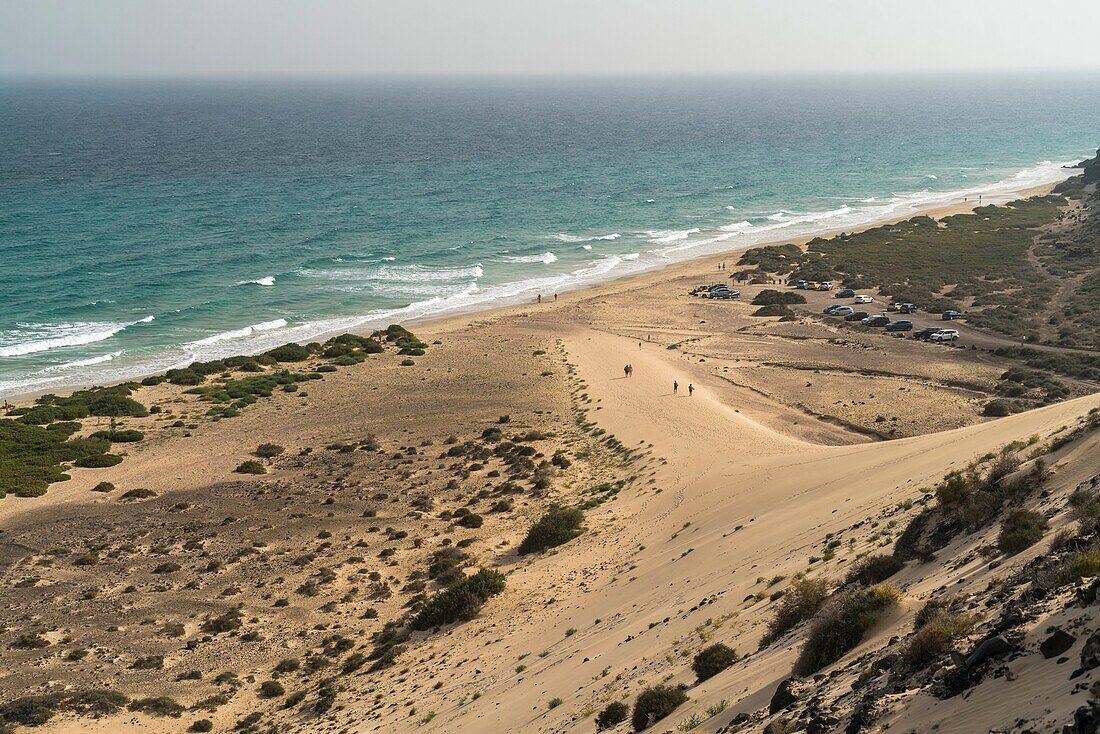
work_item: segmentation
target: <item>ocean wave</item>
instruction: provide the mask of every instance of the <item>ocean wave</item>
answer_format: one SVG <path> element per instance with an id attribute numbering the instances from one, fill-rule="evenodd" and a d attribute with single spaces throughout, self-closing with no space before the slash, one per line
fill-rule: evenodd
<path id="1" fill-rule="evenodd" d="M 615 232 L 606 235 L 578 236 L 561 233 L 551 235 L 552 238 L 565 243 L 580 243 L 598 241 L 612 241 L 622 237 L 620 233 Z"/>
<path id="2" fill-rule="evenodd" d="M 384 265 L 367 268 L 352 268 L 328 269 L 302 268 L 296 271 L 299 276 L 310 278 L 318 278 L 337 281 L 352 281 L 359 283 L 409 282 L 466 280 L 472 278 L 480 278 L 485 274 L 482 264 L 464 267 L 429 267 L 416 264 L 410 265 Z"/>
<path id="3" fill-rule="evenodd" d="M 693 234 L 701 232 L 700 228 L 692 228 L 685 230 L 649 230 L 642 233 L 652 242 L 658 244 L 673 242 L 686 239 Z"/>
<path id="4" fill-rule="evenodd" d="M 720 227 L 721 231 L 732 232 L 738 232 L 751 229 L 753 225 L 748 220 L 744 221 L 733 223 Z"/>
<path id="5" fill-rule="evenodd" d="M 112 361 L 117 357 L 124 353 L 120 350 L 94 357 L 86 358 L 44 368 L 34 374 L 49 374 L 77 368 L 81 368 L 101 364 Z"/>
<path id="6" fill-rule="evenodd" d="M 275 275 L 270 275 L 258 279 L 238 281 L 235 285 L 241 286 L 242 285 L 253 285 L 264 286 L 266 287 L 275 285 Z"/>
<path id="7" fill-rule="evenodd" d="M 586 245 L 582 245 L 582 249 L 588 251 L 592 250 L 592 245 L 588 244 L 584 244 Z"/>
<path id="8" fill-rule="evenodd" d="M 129 327 L 141 323 L 148 323 L 154 320 L 153 315 L 131 322 L 77 322 L 57 324 L 40 324 L 34 323 L 20 324 L 18 329 L 0 333 L 0 357 L 18 357 L 63 348 L 91 344 L 108 339 Z"/>
<path id="9" fill-rule="evenodd" d="M 255 324 L 239 329 L 223 332 L 201 339 L 190 342 L 183 346 L 188 349 L 206 346 L 226 341 L 241 339 L 258 333 L 276 330 L 286 327 L 289 323 L 282 318 Z"/>
<path id="10" fill-rule="evenodd" d="M 519 263 L 538 263 L 549 264 L 558 261 L 556 254 L 548 251 L 537 255 L 513 256 L 506 255 L 502 258 L 508 262 Z"/>
<path id="11" fill-rule="evenodd" d="M 635 253 L 630 253 L 619 256 L 623 261 L 627 261 L 636 260 L 640 258 L 640 253 L 634 252 Z"/>

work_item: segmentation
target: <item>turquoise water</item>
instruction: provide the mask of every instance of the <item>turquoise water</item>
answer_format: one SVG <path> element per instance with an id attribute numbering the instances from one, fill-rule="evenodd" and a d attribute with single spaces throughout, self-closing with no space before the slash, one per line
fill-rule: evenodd
<path id="1" fill-rule="evenodd" d="M 410 80 L 91 82 L 7 80 L 0 87 L 0 395 L 85 385 L 138 375 L 199 359 L 255 351 L 325 333 L 522 300 L 777 237 L 848 227 L 981 192 L 992 200 L 1065 175 L 1061 164 L 1089 156 L 1100 141 L 1100 76 L 1079 74 L 1018 77 L 923 77 L 575 80 Z"/>

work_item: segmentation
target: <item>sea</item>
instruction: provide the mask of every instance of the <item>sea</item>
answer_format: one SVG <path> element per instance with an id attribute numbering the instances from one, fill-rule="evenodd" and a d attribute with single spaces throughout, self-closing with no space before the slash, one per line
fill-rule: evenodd
<path id="1" fill-rule="evenodd" d="M 202 360 L 258 351 L 343 330 L 361 330 L 543 297 L 708 254 L 731 252 L 774 239 L 847 228 L 980 194 L 989 202 L 1066 177 L 1065 165 L 1092 155 L 1100 140 L 1100 72 L 1024 74 L 608 78 L 70 79 L 0 79 L 0 397 L 108 383 Z"/>

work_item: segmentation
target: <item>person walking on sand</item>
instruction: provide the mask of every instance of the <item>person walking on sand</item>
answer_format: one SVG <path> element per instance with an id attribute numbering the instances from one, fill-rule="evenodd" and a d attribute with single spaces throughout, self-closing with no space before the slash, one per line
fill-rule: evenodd
<path id="1" fill-rule="evenodd" d="M 555 303 L 558 299 L 558 294 L 555 292 L 553 296 Z"/>
<path id="2" fill-rule="evenodd" d="M 628 365 L 624 365 L 624 378 L 629 377 L 630 375 L 630 366 Z"/>
<path id="3" fill-rule="evenodd" d="M 693 384 L 689 383 L 688 388 L 689 397 L 693 395 L 694 389 Z"/>
<path id="4" fill-rule="evenodd" d="M 541 293 L 537 295 L 537 303 L 541 303 Z"/>
<path id="5" fill-rule="evenodd" d="M 673 387 L 673 391 L 674 395 L 676 395 L 678 391 L 678 381 L 674 380 Z"/>

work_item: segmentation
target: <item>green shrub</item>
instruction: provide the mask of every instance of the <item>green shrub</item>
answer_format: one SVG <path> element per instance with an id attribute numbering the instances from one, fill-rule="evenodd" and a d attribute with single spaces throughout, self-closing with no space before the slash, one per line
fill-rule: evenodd
<path id="1" fill-rule="evenodd" d="M 692 666 L 698 681 L 704 681 L 714 676 L 733 665 L 738 659 L 735 650 L 721 643 L 716 643 L 706 648 L 694 657 Z"/>
<path id="2" fill-rule="evenodd" d="M 764 289 L 759 292 L 755 298 L 751 301 L 752 305 L 763 306 L 798 304 L 804 304 L 807 302 L 804 296 L 798 293 L 790 291 L 779 291 L 772 289 Z"/>
<path id="3" fill-rule="evenodd" d="M 122 462 L 122 457 L 117 455 L 109 454 L 92 454 L 78 458 L 74 463 L 75 466 L 83 468 L 104 468 L 114 466 Z"/>
<path id="4" fill-rule="evenodd" d="M 99 431 L 91 434 L 89 437 L 103 439 L 115 443 L 120 443 L 137 442 L 143 440 L 144 435 L 141 431 L 129 429 L 131 430 Z"/>
<path id="5" fill-rule="evenodd" d="M 202 733 L 213 731 L 213 723 L 207 719 L 198 719 L 191 724 L 188 731 Z"/>
<path id="6" fill-rule="evenodd" d="M 25 696 L 0 705 L 0 722 L 31 727 L 42 726 L 51 719 L 60 704 L 61 698 L 55 694 L 38 696 Z"/>
<path id="7" fill-rule="evenodd" d="M 758 317 L 774 317 L 793 318 L 796 314 L 788 307 L 781 304 L 775 304 L 771 305 L 763 306 L 751 314 Z"/>
<path id="8" fill-rule="evenodd" d="M 120 501 L 131 501 L 145 499 L 156 496 L 157 493 L 152 490 L 145 488 L 134 488 L 123 493 L 119 498 Z"/>
<path id="9" fill-rule="evenodd" d="M 768 645 L 802 622 L 812 618 L 820 609 L 829 595 L 830 582 L 823 578 L 795 580 L 783 595 L 775 610 L 775 615 L 771 621 L 760 643 L 761 648 Z"/>
<path id="10" fill-rule="evenodd" d="M 663 685 L 657 685 L 645 689 L 636 699 L 632 716 L 632 724 L 635 731 L 641 731 L 652 724 L 663 719 L 673 712 L 676 708 L 687 701 L 688 697 L 680 688 Z"/>
<path id="11" fill-rule="evenodd" d="M 271 443 L 263 443 L 265 444 L 260 444 L 254 452 L 255 455 L 264 458 L 272 458 L 281 455 L 286 450 L 283 446 Z"/>
<path id="12" fill-rule="evenodd" d="M 285 694 L 285 687 L 277 681 L 273 680 L 267 680 L 262 683 L 259 689 L 259 696 L 262 698 L 272 698 L 281 696 Z"/>
<path id="13" fill-rule="evenodd" d="M 109 493 L 115 491 L 116 488 L 114 484 L 110 482 L 100 482 L 94 486 L 91 491 L 95 492 L 104 493 Z"/>
<path id="14" fill-rule="evenodd" d="M 459 518 L 455 523 L 461 526 L 474 529 L 482 527 L 484 520 L 482 516 L 474 513 L 470 513 Z"/>
<path id="15" fill-rule="evenodd" d="M 68 479 L 61 466 L 63 462 L 73 462 L 82 458 L 102 454 L 110 448 L 109 442 L 101 439 L 70 439 L 71 435 L 80 428 L 80 424 L 73 422 L 55 423 L 46 428 L 8 419 L 0 419 L 0 498 L 9 493 L 25 496 L 38 496 L 44 493 L 50 484 Z"/>
<path id="16" fill-rule="evenodd" d="M 901 594 L 894 588 L 886 583 L 867 588 L 842 592 L 827 602 L 814 619 L 795 667 L 796 674 L 804 676 L 809 675 L 836 661 L 862 641 L 864 633 L 877 622 L 883 611 L 900 602 Z"/>
<path id="17" fill-rule="evenodd" d="M 131 701 L 128 707 L 130 711 L 148 714 L 154 716 L 179 718 L 186 709 L 174 699 L 164 696 L 139 699 Z"/>
<path id="18" fill-rule="evenodd" d="M 411 359 L 406 358 L 402 360 L 399 364 L 401 366 L 414 366 L 415 362 Z"/>
<path id="19" fill-rule="evenodd" d="M 846 583 L 857 583 L 864 586 L 869 586 L 884 581 L 904 568 L 904 563 L 900 560 L 891 555 L 877 554 L 872 554 L 859 559 L 850 570 L 846 578 Z"/>
<path id="20" fill-rule="evenodd" d="M 413 629 L 422 631 L 445 624 L 473 619 L 487 600 L 493 596 L 502 593 L 505 587 L 505 577 L 497 571 L 488 569 L 481 569 L 474 575 L 461 578 L 426 600 L 412 620 L 411 625 Z"/>
<path id="21" fill-rule="evenodd" d="M 568 542 L 583 533 L 583 511 L 553 504 L 539 520 L 534 523 L 517 549 L 520 555 L 541 552 Z"/>
<path id="22" fill-rule="evenodd" d="M 1013 404 L 1009 401 L 1002 399 L 995 399 L 987 402 L 983 409 L 983 415 L 991 417 L 1004 417 L 1013 414 Z"/>
<path id="23" fill-rule="evenodd" d="M 305 347 L 295 343 L 289 343 L 265 352 L 265 355 L 279 362 L 298 362 L 306 360 L 310 357 L 310 350 Z"/>
<path id="24" fill-rule="evenodd" d="M 1004 519 L 998 539 L 998 548 L 1005 554 L 1012 555 L 1022 551 L 1041 540 L 1048 526 L 1047 520 L 1041 515 L 1035 512 L 1021 509 L 1012 512 Z"/>
<path id="25" fill-rule="evenodd" d="M 596 727 L 598 732 L 613 728 L 618 724 L 627 719 L 630 714 L 630 708 L 625 704 L 618 701 L 609 703 L 596 717 L 595 720 Z"/>
<path id="26" fill-rule="evenodd" d="M 254 460 L 246 460 L 237 466 L 233 471 L 237 473 L 257 475 L 267 474 L 267 469 L 261 462 Z"/>
<path id="27" fill-rule="evenodd" d="M 930 665 L 944 656 L 952 649 L 954 640 L 969 634 L 979 621 L 979 617 L 959 610 L 963 603 L 956 596 L 929 600 L 916 616 L 914 633 L 903 643 L 900 652 L 902 661 L 912 669 L 917 669 Z"/>

